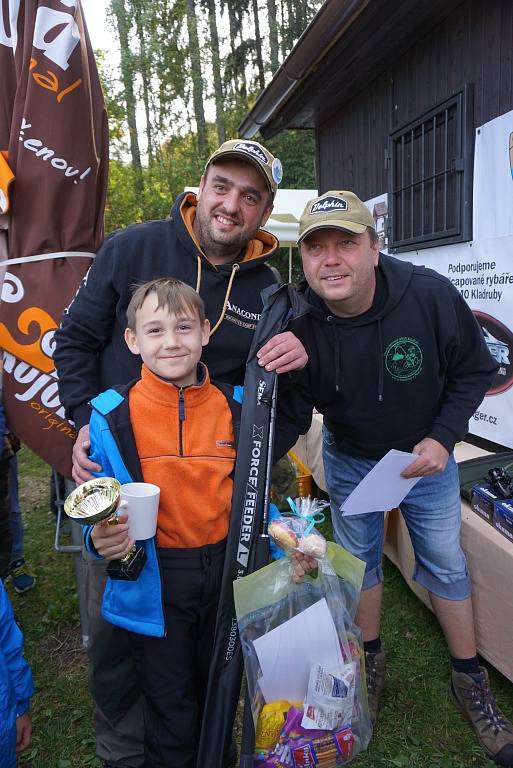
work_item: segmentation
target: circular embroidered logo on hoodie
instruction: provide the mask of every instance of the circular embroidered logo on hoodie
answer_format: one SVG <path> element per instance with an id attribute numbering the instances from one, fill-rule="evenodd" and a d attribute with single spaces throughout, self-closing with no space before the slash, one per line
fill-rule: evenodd
<path id="1" fill-rule="evenodd" d="M 418 341 L 410 337 L 400 337 L 389 344 L 385 352 L 385 365 L 388 372 L 394 380 L 403 381 L 407 381 L 416 377 L 422 369 L 422 352 Z"/>

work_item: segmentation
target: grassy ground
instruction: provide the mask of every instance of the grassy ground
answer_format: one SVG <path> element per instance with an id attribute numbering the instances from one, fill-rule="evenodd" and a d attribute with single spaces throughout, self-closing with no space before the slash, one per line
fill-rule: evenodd
<path id="1" fill-rule="evenodd" d="M 77 600 L 72 556 L 53 552 L 54 521 L 49 509 L 49 469 L 24 448 L 19 455 L 21 500 L 26 529 L 26 557 L 37 576 L 36 588 L 22 597 L 10 592 L 16 614 L 26 638 L 26 656 L 32 665 L 37 687 L 32 710 L 34 729 L 33 746 L 22 759 L 23 768 L 76 768 L 100 765 L 94 755 L 94 739 L 90 721 L 90 704 L 87 688 L 85 655 L 81 647 Z M 386 565 L 385 607 L 382 637 L 387 648 L 389 671 L 377 733 L 366 753 L 355 760 L 353 766 L 363 768 L 489 768 L 494 764 L 483 757 L 468 726 L 453 708 L 446 695 L 449 667 L 443 638 L 431 614 L 406 587 L 398 571 L 392 565 Z M 513 685 L 491 668 L 491 680 L 497 696 L 507 714 L 513 716 Z"/>

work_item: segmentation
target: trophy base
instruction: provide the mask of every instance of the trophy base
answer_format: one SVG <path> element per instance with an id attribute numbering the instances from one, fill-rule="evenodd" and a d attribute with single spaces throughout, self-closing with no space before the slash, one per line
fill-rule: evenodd
<path id="1" fill-rule="evenodd" d="M 107 568 L 107 573 L 110 578 L 117 580 L 136 581 L 147 559 L 146 553 L 143 547 L 139 547 L 131 552 L 121 560 L 111 560 Z"/>

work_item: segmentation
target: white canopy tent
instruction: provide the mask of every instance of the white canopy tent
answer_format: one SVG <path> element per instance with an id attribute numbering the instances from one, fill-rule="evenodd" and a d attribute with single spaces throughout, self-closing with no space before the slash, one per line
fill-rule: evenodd
<path id="1" fill-rule="evenodd" d="M 272 214 L 265 226 L 265 230 L 269 231 L 277 237 L 280 242 L 281 247 L 289 247 L 289 269 L 288 282 L 292 281 L 292 249 L 296 247 L 298 232 L 299 218 L 307 202 L 318 195 L 317 190 L 313 189 L 308 190 L 278 189 L 276 195 Z M 187 187 L 185 191 L 198 192 L 198 187 Z"/>
<path id="2" fill-rule="evenodd" d="M 296 247 L 297 241 L 300 216 L 307 202 L 319 194 L 316 189 L 306 190 L 279 189 L 275 198 L 273 212 L 266 224 L 265 228 L 277 237 L 281 247 L 288 247 L 289 253 L 288 283 L 292 281 L 292 268 L 293 248 Z"/>

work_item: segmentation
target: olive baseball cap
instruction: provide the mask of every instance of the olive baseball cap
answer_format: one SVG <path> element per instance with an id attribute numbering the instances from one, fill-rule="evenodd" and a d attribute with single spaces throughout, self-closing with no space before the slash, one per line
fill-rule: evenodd
<path id="1" fill-rule="evenodd" d="M 302 213 L 299 224 L 298 245 L 306 235 L 320 228 L 336 228 L 356 234 L 362 234 L 369 227 L 375 230 L 375 223 L 371 213 L 365 204 L 353 193 L 349 191 L 328 191 L 322 195 L 309 201 Z"/>
<path id="2" fill-rule="evenodd" d="M 273 197 L 273 199 L 283 176 L 281 161 L 275 157 L 262 145 L 255 141 L 246 141 L 237 139 L 233 139 L 225 142 L 211 155 L 206 164 L 205 172 L 210 164 L 221 158 L 229 158 L 243 160 L 252 164 L 262 174 Z"/>

